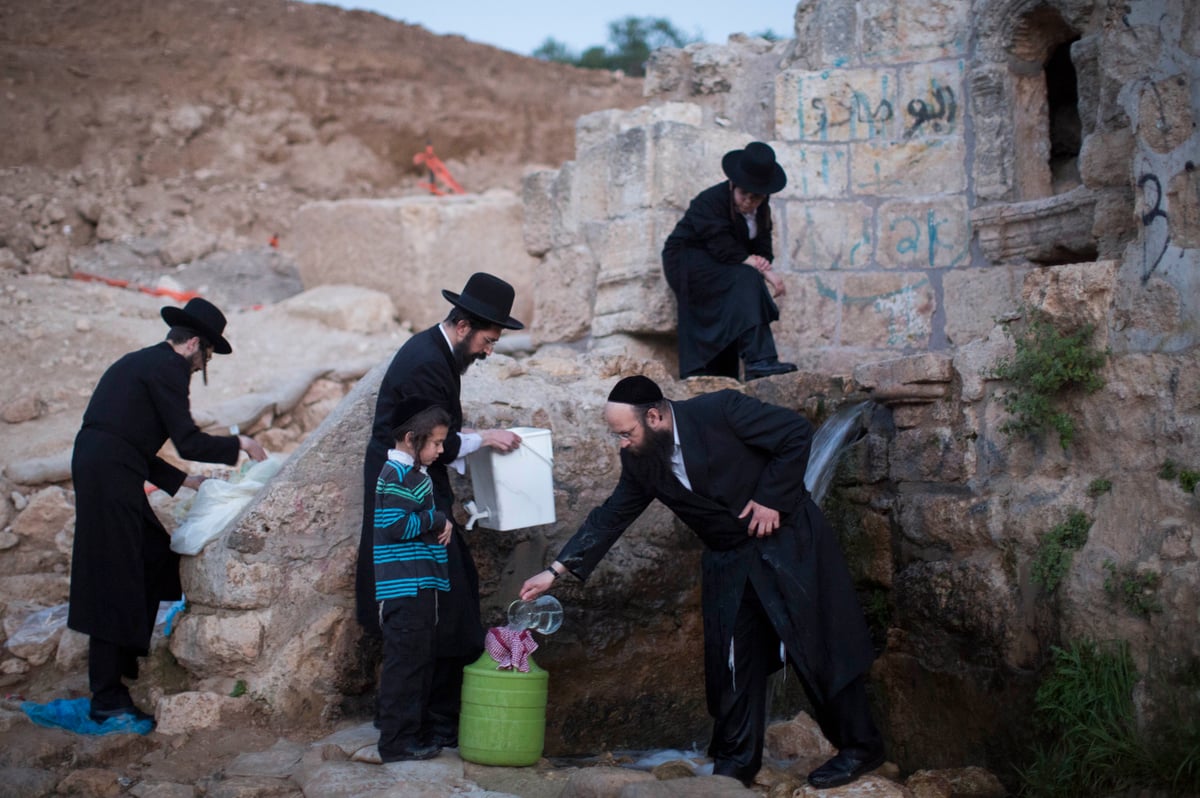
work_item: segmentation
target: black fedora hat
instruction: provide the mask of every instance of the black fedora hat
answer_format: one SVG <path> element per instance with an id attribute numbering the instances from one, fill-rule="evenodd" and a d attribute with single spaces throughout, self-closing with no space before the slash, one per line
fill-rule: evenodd
<path id="1" fill-rule="evenodd" d="M 454 305 L 470 313 L 505 329 L 518 330 L 524 328 L 524 324 L 510 316 L 515 294 L 513 287 L 505 281 L 488 273 L 478 272 L 469 277 L 461 295 L 444 289 L 441 294 Z"/>
<path id="2" fill-rule="evenodd" d="M 751 142 L 745 149 L 729 151 L 722 159 L 722 169 L 736 187 L 755 194 L 773 194 L 784 188 L 787 182 L 786 173 L 777 162 L 774 150 L 768 145 L 762 142 Z"/>
<path id="3" fill-rule="evenodd" d="M 188 301 L 184 308 L 169 306 L 162 308 L 161 315 L 164 321 L 171 327 L 185 327 L 195 331 L 213 346 L 214 352 L 218 354 L 231 354 L 232 347 L 222 335 L 226 325 L 226 318 L 216 306 L 204 299 L 196 297 Z"/>

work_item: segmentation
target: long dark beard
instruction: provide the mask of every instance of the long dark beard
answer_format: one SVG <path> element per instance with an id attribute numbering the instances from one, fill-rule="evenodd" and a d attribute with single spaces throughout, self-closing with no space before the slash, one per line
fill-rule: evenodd
<path id="1" fill-rule="evenodd" d="M 630 456 L 635 459 L 657 479 L 663 479 L 671 473 L 671 459 L 674 449 L 674 436 L 672 430 L 653 430 L 643 422 L 644 440 L 643 446 L 637 451 L 629 451 Z"/>
<path id="2" fill-rule="evenodd" d="M 452 346 L 452 354 L 456 364 L 460 371 L 460 374 L 464 374 L 474 362 L 486 359 L 487 355 L 486 352 L 482 352 L 474 354 L 470 354 L 468 349 L 470 336 L 468 336 Z"/>

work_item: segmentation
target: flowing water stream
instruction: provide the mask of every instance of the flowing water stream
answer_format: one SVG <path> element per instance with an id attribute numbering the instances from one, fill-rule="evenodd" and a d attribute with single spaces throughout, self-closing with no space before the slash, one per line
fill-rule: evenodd
<path id="1" fill-rule="evenodd" d="M 845 449 L 861 438 L 865 431 L 875 403 L 869 400 L 841 406 L 814 433 L 805 479 L 806 486 L 816 504 L 821 505 L 828 489 L 838 462 Z"/>

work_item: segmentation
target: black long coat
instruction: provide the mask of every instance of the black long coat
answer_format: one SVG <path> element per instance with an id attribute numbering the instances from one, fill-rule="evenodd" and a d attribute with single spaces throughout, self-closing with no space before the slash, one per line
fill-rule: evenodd
<path id="1" fill-rule="evenodd" d="M 786 650 L 820 700 L 826 700 L 869 668 L 873 655 L 869 633 L 834 532 L 803 486 L 813 427 L 801 415 L 727 389 L 671 405 L 692 490 L 685 489 L 668 469 L 621 451 L 622 475 L 611 496 L 590 514 L 557 559 L 580 579 L 586 579 L 609 549 L 652 500 L 659 499 L 698 535 L 706 547 L 702 562 L 702 609 L 704 621 L 706 678 L 710 712 L 715 713 L 719 669 L 725 668 L 735 619 L 746 581 L 752 584 Z M 763 539 L 748 535 L 748 519 L 736 518 L 750 499 L 781 512 L 781 527 Z"/>
<path id="2" fill-rule="evenodd" d="M 123 356 L 103 374 L 89 402 L 72 453 L 72 477 L 76 495 L 76 527 L 73 545 L 68 628 L 120 645 L 146 651 L 152 635 L 154 611 L 160 601 L 180 598 L 179 557 L 169 550 L 170 538 L 149 505 L 144 487 L 146 481 L 174 496 L 187 475 L 156 455 L 169 438 L 183 459 L 234 465 L 239 457 L 238 438 L 201 433 L 190 415 L 190 363 L 165 342 Z"/>
<path id="3" fill-rule="evenodd" d="M 756 213 L 757 235 L 751 240 L 745 218 L 733 210 L 731 189 L 727 181 L 708 188 L 694 198 L 685 214 L 665 242 L 662 254 L 664 274 L 677 299 L 680 375 L 686 376 L 707 366 L 749 329 L 778 320 L 779 311 L 760 273 L 744 262 L 749 255 L 759 255 L 773 262 L 769 199 L 763 202 Z M 737 377 L 736 357 L 727 376 Z"/>
<path id="4" fill-rule="evenodd" d="M 451 421 L 442 456 L 426 469 L 433 483 L 435 508 L 450 518 L 454 499 L 447 468 L 458 456 L 461 442 L 458 435 L 463 421 L 460 399 L 461 373 L 443 333 L 436 325 L 413 336 L 397 351 L 383 378 L 377 399 L 371 438 L 367 446 L 363 467 L 364 507 L 356 576 L 357 621 L 368 631 L 378 632 L 378 606 L 375 600 L 373 557 L 375 489 L 376 481 L 394 443 L 390 432 L 403 420 L 395 417 L 395 408 L 407 397 L 422 397 L 437 402 L 448 411 Z M 478 575 L 472 556 L 456 524 L 447 552 L 451 590 L 439 596 L 438 617 L 438 657 L 468 656 L 482 652 L 483 634 L 479 605 Z"/>

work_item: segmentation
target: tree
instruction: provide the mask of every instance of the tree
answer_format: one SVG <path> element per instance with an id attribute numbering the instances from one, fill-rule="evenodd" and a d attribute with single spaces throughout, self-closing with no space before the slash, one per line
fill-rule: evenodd
<path id="1" fill-rule="evenodd" d="M 532 56 L 542 60 L 559 63 L 578 64 L 578 59 L 566 44 L 548 36 L 541 45 L 532 52 Z"/>
<path id="2" fill-rule="evenodd" d="M 681 47 L 696 40 L 683 34 L 668 20 L 664 18 L 630 16 L 609 23 L 608 47 L 597 45 L 588 47 L 578 57 L 563 43 L 550 36 L 532 53 L 533 57 L 548 61 L 573 64 L 582 68 L 614 70 L 622 70 L 628 75 L 638 77 L 644 76 L 646 63 L 652 51 L 663 46 Z"/>
<path id="3" fill-rule="evenodd" d="M 692 41 L 665 18 L 629 16 L 623 19 L 609 23 L 609 43 L 613 51 L 609 56 L 609 69 L 620 69 L 630 76 L 644 76 L 646 63 L 652 51 L 664 46 L 682 47 Z"/>

